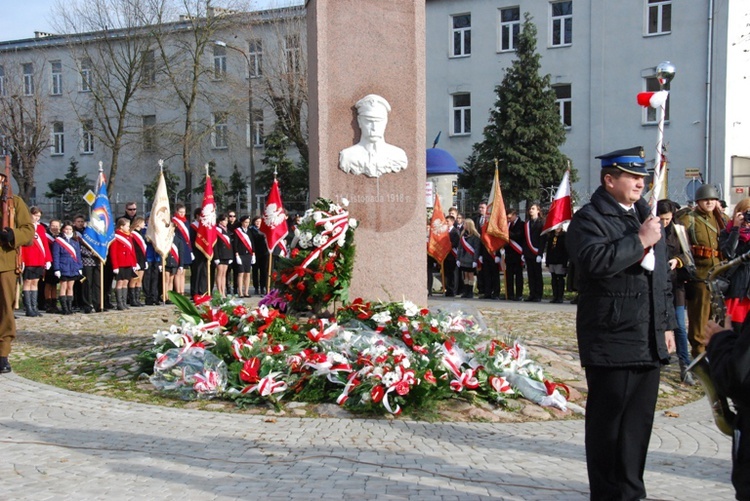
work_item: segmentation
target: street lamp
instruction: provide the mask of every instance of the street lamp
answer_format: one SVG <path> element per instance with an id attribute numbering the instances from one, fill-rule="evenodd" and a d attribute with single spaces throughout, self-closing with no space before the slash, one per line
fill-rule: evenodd
<path id="1" fill-rule="evenodd" d="M 248 112 L 250 143 L 249 161 L 250 179 L 250 190 L 249 199 L 251 206 L 251 216 L 254 209 L 254 201 L 256 176 L 254 158 L 254 129 L 253 102 L 252 81 L 250 72 L 251 66 L 249 57 L 244 51 L 225 42 L 217 40 L 213 43 L 218 46 L 233 50 L 241 54 L 246 60 L 248 72 Z"/>

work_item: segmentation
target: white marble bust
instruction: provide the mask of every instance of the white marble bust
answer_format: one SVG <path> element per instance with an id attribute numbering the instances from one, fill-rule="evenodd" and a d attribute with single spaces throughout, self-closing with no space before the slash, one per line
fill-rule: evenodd
<path id="1" fill-rule="evenodd" d="M 406 153 L 400 148 L 385 142 L 384 135 L 387 124 L 388 114 L 391 110 L 389 103 L 381 96 L 370 94 L 359 100 L 355 106 L 358 113 L 357 121 L 361 131 L 361 137 L 358 143 L 341 151 L 339 158 L 339 167 L 345 172 L 358 175 L 363 174 L 369 177 L 378 177 L 384 173 L 397 172 L 406 169 L 408 163 Z"/>

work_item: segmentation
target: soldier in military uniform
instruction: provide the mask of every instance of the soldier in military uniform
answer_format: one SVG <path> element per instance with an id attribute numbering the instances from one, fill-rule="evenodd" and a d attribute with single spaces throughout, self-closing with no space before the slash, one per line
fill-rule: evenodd
<path id="1" fill-rule="evenodd" d="M 710 294 L 704 281 L 712 267 L 718 265 L 721 261 L 721 256 L 719 250 L 719 234 L 726 224 L 726 216 L 722 213 L 718 203 L 719 195 L 715 187 L 711 185 L 702 185 L 696 192 L 696 207 L 691 211 L 681 216 L 679 222 L 685 227 L 687 231 L 696 268 L 695 277 L 686 283 L 686 299 L 688 315 L 688 339 L 691 345 L 691 351 L 693 358 L 705 350 L 704 327 L 709 320 L 711 299 Z"/>
<path id="2" fill-rule="evenodd" d="M 12 200 L 15 205 L 15 220 L 11 226 L 0 227 L 0 373 L 8 373 L 12 371 L 8 358 L 11 351 L 11 344 L 16 335 L 16 327 L 14 315 L 14 305 L 17 286 L 16 257 L 21 246 L 29 244 L 33 239 L 35 232 L 35 227 L 27 206 L 20 197 L 13 196 Z M 8 194 L 1 193 L 8 188 L 7 184 L 11 181 L 2 173 L 0 173 L 0 196 Z M 6 202 L 0 207 L 0 211 L 8 210 Z"/>

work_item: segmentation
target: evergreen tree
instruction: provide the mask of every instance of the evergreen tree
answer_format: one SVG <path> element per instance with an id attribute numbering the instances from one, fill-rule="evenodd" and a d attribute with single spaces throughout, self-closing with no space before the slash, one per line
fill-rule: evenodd
<path id="1" fill-rule="evenodd" d="M 286 156 L 290 141 L 279 127 L 275 127 L 271 133 L 264 138 L 265 153 L 262 162 L 267 168 L 259 172 L 256 176 L 256 189 L 258 193 L 268 193 L 273 183 L 275 169 L 285 208 L 294 211 L 302 211 L 306 207 L 309 189 L 309 167 L 303 158 L 298 165 Z"/>
<path id="2" fill-rule="evenodd" d="M 79 175 L 78 167 L 78 163 L 75 158 L 71 158 L 69 167 L 64 178 L 56 178 L 48 184 L 49 191 L 45 193 L 45 197 L 58 199 L 60 209 L 59 213 L 62 220 L 71 220 L 78 214 L 88 214 L 89 210 L 89 206 L 83 198 L 87 191 L 95 189 L 85 175 Z"/>
<path id="3" fill-rule="evenodd" d="M 474 145 L 473 149 L 476 156 L 475 164 L 470 167 L 471 177 L 464 176 L 463 187 L 469 188 L 471 199 L 486 197 L 490 190 L 494 172 L 495 159 L 499 160 L 499 169 L 504 199 L 512 205 L 522 201 L 539 200 L 542 187 L 559 184 L 568 165 L 567 158 L 558 149 L 566 140 L 564 127 L 561 122 L 555 93 L 550 84 L 550 75 L 540 76 L 540 56 L 536 51 L 537 27 L 532 23 L 530 14 L 525 13 L 525 20 L 518 38 L 517 57 L 506 71 L 503 80 L 495 89 L 497 96 L 495 107 L 490 113 L 489 123 L 485 128 L 483 141 Z M 571 168 L 571 181 L 576 179 L 575 172 Z"/>
<path id="4" fill-rule="evenodd" d="M 233 207 L 233 203 L 226 198 L 227 186 L 226 182 L 221 177 L 216 174 L 216 165 L 214 161 L 209 161 L 208 166 L 209 164 L 208 172 L 211 179 L 211 182 L 217 215 Z M 202 197 L 205 191 L 206 181 L 206 176 L 203 174 L 199 185 L 193 189 L 193 193 L 200 195 L 200 203 L 202 203 Z"/>
<path id="5" fill-rule="evenodd" d="M 169 200 L 170 200 L 170 205 L 174 205 L 178 197 L 178 191 L 180 183 L 180 177 L 171 171 L 168 167 L 164 167 L 163 171 Z M 157 173 L 153 181 L 144 187 L 144 194 L 147 201 L 147 207 L 150 208 L 153 204 L 154 199 L 159 179 L 159 174 Z"/>
<path id="6" fill-rule="evenodd" d="M 238 166 L 235 164 L 231 175 L 229 179 L 229 184 L 227 192 L 226 191 L 227 203 L 229 204 L 237 210 L 243 210 L 247 203 L 247 188 L 249 184 L 247 180 L 239 170 Z M 236 208 L 239 204 L 239 209 Z"/>

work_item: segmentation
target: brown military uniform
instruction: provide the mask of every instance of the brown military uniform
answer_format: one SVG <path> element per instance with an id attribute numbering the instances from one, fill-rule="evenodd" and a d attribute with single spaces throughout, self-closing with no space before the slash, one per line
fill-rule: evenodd
<path id="1" fill-rule="evenodd" d="M 8 357 L 11 350 L 11 344 L 16 334 L 16 328 L 14 316 L 14 305 L 17 291 L 16 256 L 19 248 L 32 242 L 35 232 L 35 228 L 27 206 L 20 197 L 13 196 L 15 207 L 15 227 L 13 231 L 15 239 L 13 248 L 4 242 L 0 247 L 0 357 Z"/>
<path id="2" fill-rule="evenodd" d="M 691 345 L 691 352 L 694 357 L 705 350 L 705 336 L 703 330 L 709 319 L 711 299 L 708 289 L 704 281 L 710 270 L 721 262 L 722 258 L 719 251 L 718 235 L 726 224 L 726 215 L 719 221 L 716 214 L 706 214 L 697 207 L 692 211 L 687 213 L 680 217 L 679 222 L 684 225 L 687 231 L 696 268 L 696 279 L 688 282 L 686 286 L 686 303 L 688 314 L 688 338 Z"/>

